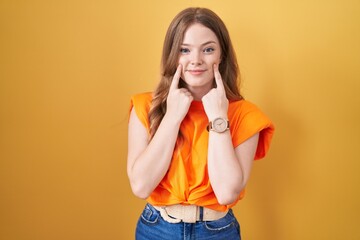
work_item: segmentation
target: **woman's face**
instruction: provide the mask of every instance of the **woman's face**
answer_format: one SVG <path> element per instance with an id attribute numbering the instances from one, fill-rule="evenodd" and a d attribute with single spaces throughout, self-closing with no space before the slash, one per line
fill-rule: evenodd
<path id="1" fill-rule="evenodd" d="M 213 64 L 220 64 L 221 54 L 221 48 L 218 39 L 213 31 L 201 24 L 195 23 L 186 30 L 181 47 L 179 61 L 182 66 L 182 74 L 181 76 L 187 85 L 187 88 L 193 93 L 197 92 L 206 93 L 213 87 L 214 75 Z"/>

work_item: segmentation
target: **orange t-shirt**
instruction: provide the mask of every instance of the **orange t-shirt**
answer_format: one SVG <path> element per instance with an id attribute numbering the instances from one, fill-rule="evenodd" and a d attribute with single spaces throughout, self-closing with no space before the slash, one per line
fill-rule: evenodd
<path id="1" fill-rule="evenodd" d="M 171 163 L 168 171 L 162 180 L 152 193 L 147 200 L 150 204 L 157 205 L 192 204 L 209 208 L 220 211 L 225 211 L 235 205 L 244 195 L 244 189 L 240 194 L 237 200 L 233 203 L 229 205 L 220 205 L 212 189 L 208 174 L 207 165 L 208 140 L 209 134 L 206 129 L 208 125 L 208 119 L 201 101 L 193 101 L 187 114 L 181 124 L 180 129 L 183 135 L 184 139 L 181 144 L 177 143 L 175 147 Z M 245 100 L 233 101 L 229 103 L 228 116 L 230 124 L 230 131 L 234 148 L 255 134 L 260 132 L 258 145 L 255 156 L 255 160 L 263 158 L 269 148 L 274 129 L 272 122 L 253 104 Z M 130 110 L 134 107 L 137 116 L 149 133 L 149 120 L 148 115 L 151 104 L 152 97 L 152 93 L 143 93 L 132 96 Z"/>

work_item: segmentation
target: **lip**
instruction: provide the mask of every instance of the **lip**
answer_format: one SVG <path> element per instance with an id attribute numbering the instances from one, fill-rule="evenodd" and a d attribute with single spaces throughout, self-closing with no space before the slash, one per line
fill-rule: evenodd
<path id="1" fill-rule="evenodd" d="M 199 75 L 205 72 L 207 70 L 201 69 L 188 69 L 190 70 L 185 70 L 188 72 L 193 75 Z"/>

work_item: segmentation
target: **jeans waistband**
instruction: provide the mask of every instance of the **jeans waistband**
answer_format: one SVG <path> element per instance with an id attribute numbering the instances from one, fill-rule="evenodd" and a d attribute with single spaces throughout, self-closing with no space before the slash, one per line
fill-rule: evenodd
<path id="1" fill-rule="evenodd" d="M 152 206 L 159 211 L 162 218 L 166 221 L 170 223 L 177 223 L 181 222 L 190 223 L 194 223 L 197 221 L 214 221 L 219 219 L 223 217 L 227 214 L 228 210 L 224 212 L 213 210 L 212 209 L 195 205 L 187 205 L 175 204 L 177 205 L 159 206 Z"/>

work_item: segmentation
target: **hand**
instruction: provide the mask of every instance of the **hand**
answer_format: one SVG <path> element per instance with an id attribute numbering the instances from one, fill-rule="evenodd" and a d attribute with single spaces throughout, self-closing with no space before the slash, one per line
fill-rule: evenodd
<path id="1" fill-rule="evenodd" d="M 170 116 L 174 117 L 179 121 L 181 122 L 186 115 L 190 106 L 191 102 L 193 101 L 193 97 L 191 93 L 185 88 L 178 88 L 179 80 L 181 75 L 182 69 L 182 65 L 179 65 L 173 77 L 173 79 L 169 89 L 169 91 L 167 99 L 167 110 L 166 114 L 170 114 Z"/>
<path id="2" fill-rule="evenodd" d="M 213 121 L 214 119 L 220 117 L 225 118 L 229 117 L 227 115 L 229 102 L 227 98 L 226 97 L 226 93 L 224 87 L 224 86 L 220 73 L 218 69 L 218 65 L 214 63 L 214 74 L 215 80 L 217 87 L 210 90 L 202 99 L 203 105 L 209 121 Z"/>

